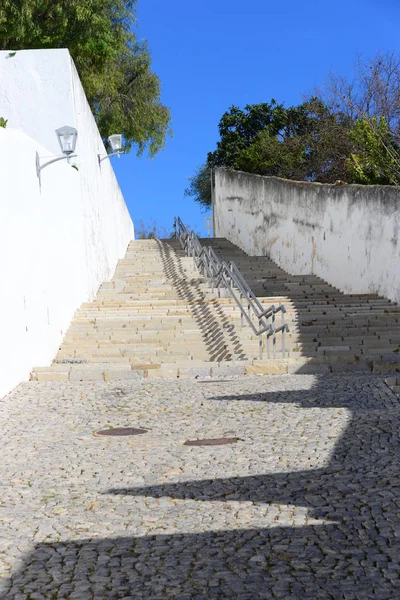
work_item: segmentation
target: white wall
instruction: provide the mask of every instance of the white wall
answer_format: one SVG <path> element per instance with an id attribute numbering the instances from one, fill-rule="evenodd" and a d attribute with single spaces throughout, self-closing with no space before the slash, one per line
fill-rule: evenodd
<path id="1" fill-rule="evenodd" d="M 225 237 L 253 256 L 269 256 L 281 267 L 291 274 L 316 274 L 346 293 L 375 293 L 387 297 L 396 302 L 400 302 L 400 188 L 385 186 L 331 185 L 289 181 L 272 177 L 265 177 L 220 169 L 216 171 L 214 197 L 214 236 Z"/>
<path id="2" fill-rule="evenodd" d="M 131 219 L 112 167 L 112 161 L 121 160 L 126 160 L 127 157 L 107 159 L 98 164 L 98 153 L 104 157 L 107 153 L 86 99 L 83 88 L 74 65 L 70 59 L 72 85 L 74 104 L 74 125 L 79 133 L 79 165 L 82 206 L 84 218 L 84 237 L 86 248 L 85 256 L 87 272 L 87 279 L 89 284 L 88 297 L 93 298 L 97 292 L 99 286 L 102 281 L 111 277 L 115 268 L 117 259 L 124 256 L 129 241 L 134 238 L 134 231 Z"/>
<path id="3" fill-rule="evenodd" d="M 0 51 L 0 115 L 7 119 L 9 127 L 20 129 L 45 147 L 48 154 L 60 154 L 60 149 L 54 130 L 67 124 L 75 127 L 75 113 L 72 80 L 72 63 L 68 50 L 64 49 L 54 50 L 32 50 L 18 51 L 11 58 L 8 51 Z"/>
<path id="4" fill-rule="evenodd" d="M 32 367 L 50 364 L 75 311 L 81 303 L 94 297 L 102 281 L 111 278 L 118 259 L 124 256 L 128 243 L 134 236 L 133 225 L 109 160 L 104 160 L 99 168 L 97 154 L 106 152 L 73 64 L 66 50 L 18 51 L 14 57 L 8 58 L 8 52 L 0 52 L 0 116 L 8 120 L 7 129 L 0 128 L 0 269 L 3 292 L 0 297 L 0 396 L 8 392 L 22 380 L 26 380 Z M 36 150 L 43 162 L 60 153 L 54 129 L 70 124 L 78 129 L 77 158 L 72 160 L 80 167 L 78 172 L 64 161 L 52 164 L 42 171 L 40 188 L 35 166 Z"/>

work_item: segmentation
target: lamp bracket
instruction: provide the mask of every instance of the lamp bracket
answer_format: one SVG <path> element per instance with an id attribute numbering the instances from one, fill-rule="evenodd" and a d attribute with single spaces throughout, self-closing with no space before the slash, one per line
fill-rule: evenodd
<path id="1" fill-rule="evenodd" d="M 53 163 L 63 160 L 72 158 L 77 157 L 77 154 L 73 154 L 58 156 L 52 159 L 41 165 L 40 164 L 40 159 L 38 154 L 36 151 L 36 168 L 37 176 L 41 181 L 41 172 L 44 168 Z"/>
<path id="2" fill-rule="evenodd" d="M 102 155 L 98 154 L 98 159 L 99 165 L 103 160 L 108 159 L 113 156 L 116 155 L 117 155 L 119 159 L 121 157 L 119 156 L 125 152 L 123 150 L 120 150 L 113 152 L 104 156 L 100 156 Z"/>

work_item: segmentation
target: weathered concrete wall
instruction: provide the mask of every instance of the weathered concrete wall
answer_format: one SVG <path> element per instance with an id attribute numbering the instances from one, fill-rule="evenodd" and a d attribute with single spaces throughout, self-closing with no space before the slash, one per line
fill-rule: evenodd
<path id="1" fill-rule="evenodd" d="M 272 177 L 264 177 L 221 169 L 215 172 L 214 207 L 214 236 L 225 237 L 253 256 L 269 255 L 280 266 L 291 274 L 316 274 L 346 293 L 376 293 L 400 303 L 400 189 L 386 186 L 332 185 L 290 181 Z"/>
<path id="2" fill-rule="evenodd" d="M 118 259 L 124 256 L 128 243 L 134 236 L 133 225 L 109 160 L 104 160 L 99 168 L 97 153 L 106 153 L 74 66 L 67 50 L 19 51 L 10 59 L 7 52 L 0 52 L 0 115 L 8 120 L 7 129 L 0 128 L 0 268 L 3 292 L 0 297 L 0 397 L 26 378 L 33 366 L 50 364 L 75 311 L 81 303 L 94 297 L 101 282 L 111 277 Z M 71 160 L 78 165 L 78 172 L 64 161 L 50 165 L 42 171 L 40 188 L 35 166 L 36 150 L 44 163 L 60 152 L 54 129 L 70 124 L 78 129 L 77 158 Z"/>

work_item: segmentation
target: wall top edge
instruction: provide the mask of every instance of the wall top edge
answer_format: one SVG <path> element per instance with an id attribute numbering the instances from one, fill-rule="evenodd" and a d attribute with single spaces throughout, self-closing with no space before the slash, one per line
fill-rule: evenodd
<path id="1" fill-rule="evenodd" d="M 315 189 L 344 190 L 350 189 L 354 191 L 361 191 L 365 192 L 369 190 L 375 193 L 378 191 L 388 193 L 400 194 L 400 186 L 378 185 L 369 185 L 341 183 L 328 183 L 310 182 L 298 180 L 291 180 L 274 176 L 265 176 L 223 167 L 214 168 L 215 172 L 227 173 L 240 176 L 241 177 L 259 179 L 272 182 L 283 183 L 298 189 L 300 188 L 305 189 Z"/>
<path id="2" fill-rule="evenodd" d="M 4 50 L 0 50 L 0 55 L 8 55 L 15 52 L 15 57 L 22 53 L 26 54 L 30 54 L 60 53 L 66 53 L 70 55 L 69 48 L 59 48 L 37 49 L 17 49 L 9 48 Z"/>

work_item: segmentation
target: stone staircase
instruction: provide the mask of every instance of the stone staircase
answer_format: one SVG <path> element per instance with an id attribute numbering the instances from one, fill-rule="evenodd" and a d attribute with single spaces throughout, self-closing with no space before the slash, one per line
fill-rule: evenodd
<path id="1" fill-rule="evenodd" d="M 195 267 L 192 259 L 185 256 L 177 240 L 137 240 L 130 243 L 125 258 L 119 261 L 113 279 L 102 284 L 95 300 L 80 307 L 51 366 L 34 368 L 31 379 L 41 381 L 104 381 L 150 377 L 192 377 L 225 376 L 248 373 L 325 372 L 348 370 L 400 371 L 400 307 L 375 295 L 344 295 L 314 275 L 290 276 L 266 257 L 250 257 L 225 239 L 202 239 L 201 244 L 211 244 L 221 259 L 234 261 L 264 306 L 285 303 L 290 332 L 287 336 L 287 351 L 285 359 L 278 353 L 277 360 L 259 359 L 259 341 L 248 327 L 240 327 L 240 312 L 231 298 L 217 298 Z"/>
<path id="2" fill-rule="evenodd" d="M 140 377 L 158 377 L 195 376 L 215 374 L 223 375 L 239 361 L 245 361 L 248 357 L 232 324 L 219 306 L 206 281 L 202 278 L 193 264 L 193 259 L 185 257 L 177 240 L 137 240 L 130 243 L 125 258 L 119 261 L 112 281 L 103 283 L 94 301 L 83 304 L 77 312 L 51 367 L 36 367 L 32 374 L 32 379 L 64 381 L 130 379 Z"/>
<path id="3" fill-rule="evenodd" d="M 315 275 L 289 275 L 267 257 L 250 257 L 227 239 L 202 239 L 202 245 L 211 245 L 219 258 L 226 261 L 234 261 L 252 290 L 264 306 L 283 303 L 287 310 L 286 319 L 290 328 L 290 333 L 287 337 L 286 346 L 292 359 L 298 356 L 297 367 L 303 359 L 304 365 L 300 372 L 314 372 L 344 370 L 400 371 L 400 307 L 390 301 L 375 294 L 344 294 Z M 239 319 L 239 311 L 237 311 L 236 324 Z"/>

